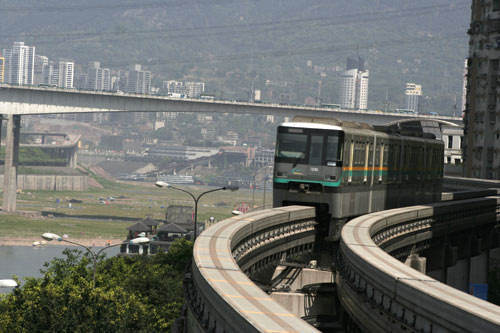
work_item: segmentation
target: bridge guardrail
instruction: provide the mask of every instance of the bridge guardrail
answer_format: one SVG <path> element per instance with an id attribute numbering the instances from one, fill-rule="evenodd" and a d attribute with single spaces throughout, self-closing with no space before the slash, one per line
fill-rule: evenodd
<path id="1" fill-rule="evenodd" d="M 428 332 L 468 331 L 491 332 L 500 330 L 500 307 L 487 302 L 446 285 L 407 266 L 386 252 L 400 252 L 401 256 L 408 255 L 413 246 L 425 245 L 426 241 L 440 234 L 445 234 L 451 230 L 459 230 L 467 227 L 469 223 L 480 224 L 492 218 L 496 221 L 500 210 L 500 197 L 488 197 L 486 198 L 450 202 L 426 206 L 418 206 L 391 210 L 366 215 L 355 219 L 344 226 L 337 261 L 339 275 L 337 287 L 344 308 L 355 317 L 357 323 L 362 329 L 373 332 L 401 331 Z"/>
<path id="2" fill-rule="evenodd" d="M 271 297 L 254 284 L 244 272 L 251 274 L 267 266 L 280 261 L 283 256 L 311 251 L 314 241 L 315 209 L 310 207 L 291 206 L 254 212 L 234 217 L 221 222 L 204 231 L 195 242 L 191 270 L 187 277 L 191 289 L 187 298 L 188 303 L 187 326 L 188 332 L 208 331 L 213 332 L 275 332 L 279 331 L 298 332 L 318 332 L 315 328 L 295 316 L 273 301 Z"/>

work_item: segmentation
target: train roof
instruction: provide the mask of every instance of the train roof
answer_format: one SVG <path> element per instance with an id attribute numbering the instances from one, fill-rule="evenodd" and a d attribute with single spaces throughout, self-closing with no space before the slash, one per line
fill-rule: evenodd
<path id="1" fill-rule="evenodd" d="M 282 126 L 290 127 L 305 128 L 327 129 L 332 130 L 343 130 L 348 132 L 359 131 L 371 131 L 391 135 L 412 137 L 426 139 L 436 139 L 435 133 L 425 132 L 422 127 L 416 128 L 414 125 L 409 128 L 402 127 L 398 125 L 384 126 L 374 126 L 369 124 L 349 121 L 342 121 L 335 118 L 328 118 L 304 116 L 295 116 L 291 122 L 283 123 Z"/>

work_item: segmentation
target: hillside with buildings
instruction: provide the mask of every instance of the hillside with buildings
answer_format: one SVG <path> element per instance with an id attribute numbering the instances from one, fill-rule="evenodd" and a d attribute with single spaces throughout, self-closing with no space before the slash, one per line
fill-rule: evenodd
<path id="1" fill-rule="evenodd" d="M 39 65 L 46 67 L 45 73 L 39 73 L 36 83 L 68 87 L 64 74 L 74 69 L 73 86 L 93 90 L 116 90 L 135 93 L 153 93 L 198 96 L 202 93 L 226 99 L 246 100 L 258 98 L 264 101 L 297 104 L 339 104 L 342 99 L 342 75 L 348 66 L 346 58 L 359 56 L 365 60 L 364 68 L 369 74 L 367 88 L 367 107 L 373 109 L 405 109 L 405 83 L 414 83 L 422 87 L 421 112 L 452 113 L 455 105 L 461 102 L 464 60 L 467 54 L 467 28 L 470 17 L 470 1 L 434 1 L 384 0 L 372 1 L 362 0 L 335 2 L 325 0 L 221 1 L 160 2 L 144 1 L 108 1 L 104 3 L 94 0 L 83 3 L 73 0 L 63 2 L 52 0 L 39 1 L 27 0 L 20 4 L 0 0 L 0 19 L 2 26 L 0 49 L 7 53 L 15 48 L 14 42 L 22 41 L 28 46 L 35 46 Z"/>

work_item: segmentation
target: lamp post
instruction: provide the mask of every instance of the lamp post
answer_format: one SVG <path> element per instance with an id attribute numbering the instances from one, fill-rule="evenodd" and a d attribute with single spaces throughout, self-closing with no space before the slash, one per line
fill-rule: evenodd
<path id="1" fill-rule="evenodd" d="M 163 188 L 169 188 L 181 191 L 190 195 L 192 199 L 193 199 L 195 204 L 194 221 L 194 240 L 192 241 L 196 241 L 197 235 L 197 217 L 198 203 L 201 197 L 206 194 L 209 193 L 217 191 L 224 190 L 236 191 L 239 189 L 238 186 L 227 186 L 210 190 L 203 192 L 196 197 L 190 192 L 186 190 L 179 188 L 173 186 L 165 182 L 161 181 L 158 181 L 154 184 L 158 187 Z"/>
<path id="2" fill-rule="evenodd" d="M 100 253 L 109 248 L 113 247 L 120 246 L 128 243 L 122 243 L 105 246 L 96 253 L 90 249 L 91 248 L 79 243 L 71 241 L 64 239 L 56 234 L 52 233 L 44 233 L 41 237 L 46 240 L 49 241 L 55 240 L 65 242 L 83 247 L 87 250 L 88 253 L 92 256 L 93 262 L 92 288 L 96 287 L 95 286 L 95 281 L 96 271 L 97 259 Z M 151 240 L 147 237 L 139 237 L 130 240 L 128 244 L 133 245 L 147 244 Z"/>

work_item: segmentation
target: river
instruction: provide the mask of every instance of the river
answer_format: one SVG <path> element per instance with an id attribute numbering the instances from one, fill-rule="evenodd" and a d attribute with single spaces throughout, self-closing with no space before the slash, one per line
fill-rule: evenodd
<path id="1" fill-rule="evenodd" d="M 62 251 L 67 247 L 61 246 L 52 246 L 47 246 L 40 247 L 24 246 L 0 246 L 0 279 L 10 279 L 13 275 L 17 275 L 20 279 L 21 284 L 24 282 L 24 277 L 41 277 L 40 269 L 42 269 L 45 262 L 49 262 L 54 258 L 64 258 Z M 119 253 L 119 246 L 105 250 L 107 258 Z M 11 291 L 11 288 L 0 288 L 0 293 L 7 293 Z M 92 249 L 97 251 L 103 247 L 95 247 Z M 85 249 L 76 247 L 71 247 L 73 248 L 85 251 Z"/>

